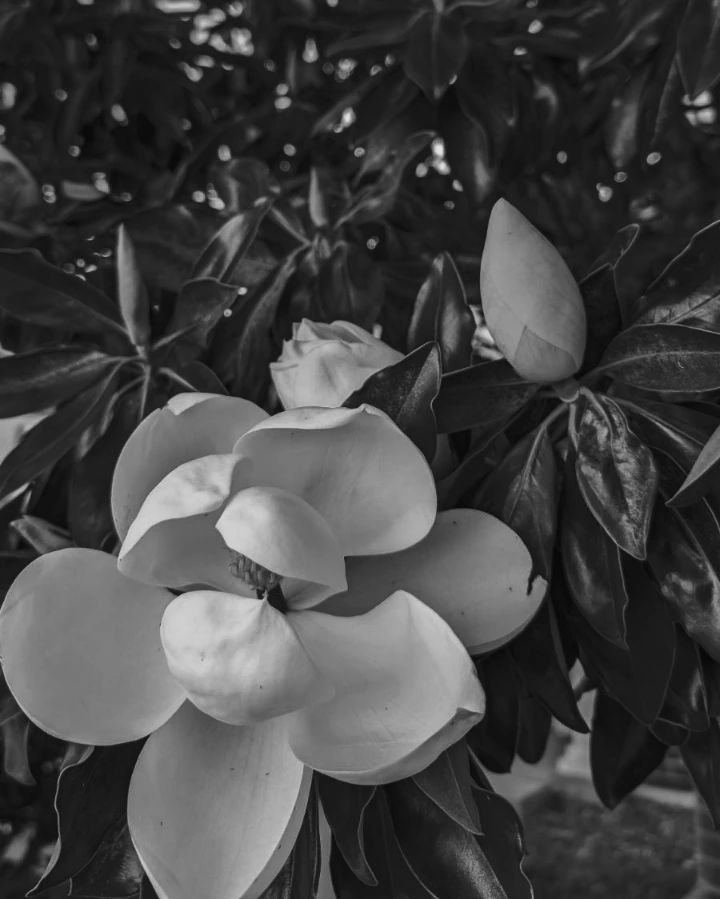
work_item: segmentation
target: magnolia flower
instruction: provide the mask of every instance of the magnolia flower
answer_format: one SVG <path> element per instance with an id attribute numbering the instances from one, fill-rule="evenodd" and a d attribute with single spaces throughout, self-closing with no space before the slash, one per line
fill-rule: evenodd
<path id="1" fill-rule="evenodd" d="M 283 407 L 289 409 L 304 406 L 338 407 L 374 373 L 401 360 L 403 355 L 359 326 L 345 321 L 336 321 L 330 324 L 319 323 L 304 319 L 299 323 L 293 323 L 293 339 L 284 342 L 282 353 L 278 360 L 270 365 L 273 382 Z"/>
<path id="2" fill-rule="evenodd" d="M 294 845 L 305 811 L 313 769 L 353 783 L 379 784 L 418 773 L 482 717 L 485 699 L 466 647 L 482 651 L 507 640 L 531 618 L 542 598 L 544 585 L 537 580 L 528 594 L 530 555 L 513 531 L 484 513 L 466 510 L 437 514 L 434 482 L 423 456 L 386 415 L 375 409 L 297 409 L 271 417 L 242 398 L 183 393 L 141 422 L 119 456 L 112 488 L 113 513 L 122 544 L 119 557 L 74 547 L 40 556 L 17 577 L 0 612 L 0 653 L 7 683 L 24 712 L 42 729 L 63 739 L 102 746 L 146 737 L 128 789 L 129 832 L 146 872 L 161 899 L 236 899 L 259 896 L 277 875 Z"/>

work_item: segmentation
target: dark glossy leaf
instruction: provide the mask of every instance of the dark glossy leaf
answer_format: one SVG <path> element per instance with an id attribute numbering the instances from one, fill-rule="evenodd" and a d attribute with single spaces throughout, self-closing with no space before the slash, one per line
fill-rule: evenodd
<path id="1" fill-rule="evenodd" d="M 384 790 L 377 790 L 366 810 L 365 831 L 365 850 L 377 879 L 372 886 L 358 879 L 347 865 L 344 857 L 334 846 L 331 858 L 331 875 L 336 895 L 356 899 L 430 899 L 435 899 L 434 894 L 429 891 L 414 874 L 400 849 Z"/>
<path id="2" fill-rule="evenodd" d="M 708 809 L 716 828 L 720 827 L 720 727 L 714 719 L 709 729 L 703 732 L 690 734 L 686 742 L 679 748 L 686 766 L 699 793 Z"/>
<path id="3" fill-rule="evenodd" d="M 179 386 L 184 391 L 190 389 L 195 391 L 227 395 L 228 391 L 225 386 L 215 373 L 206 365 L 196 360 L 191 360 L 175 366 L 171 369 L 163 369 L 162 372 L 175 386 Z"/>
<path id="4" fill-rule="evenodd" d="M 375 886 L 378 880 L 370 867 L 365 851 L 365 817 L 367 810 L 375 795 L 377 788 L 354 785 L 338 781 L 324 775 L 317 775 L 319 794 L 325 816 L 331 829 L 335 845 L 341 854 L 345 864 L 356 878 L 368 886 Z"/>
<path id="5" fill-rule="evenodd" d="M 436 442 L 436 428 L 432 404 L 438 393 L 441 378 L 439 349 L 435 343 L 427 343 L 394 364 L 379 371 L 366 380 L 362 387 L 350 396 L 343 405 L 348 408 L 357 408 L 365 402 L 387 413 L 401 430 L 405 432 L 430 461 L 434 455 Z"/>
<path id="6" fill-rule="evenodd" d="M 79 393 L 97 383 L 108 371 L 117 367 L 118 360 L 96 350 L 71 346 L 62 346 L 51 349 L 34 351 L 0 358 L 0 417 L 9 417 L 46 409 L 74 397 Z"/>
<path id="7" fill-rule="evenodd" d="M 599 361 L 610 340 L 622 329 L 622 316 L 616 288 L 614 270 L 609 266 L 605 266 L 585 277 L 580 284 L 581 291 L 585 307 L 587 320 L 587 341 L 582 371 L 587 371 L 592 369 Z"/>
<path id="8" fill-rule="evenodd" d="M 339 319 L 353 322 L 367 329 L 372 329 L 383 302 L 385 287 L 380 268 L 370 256 L 359 246 L 342 241 L 335 245 L 330 256 L 319 272 L 317 284 L 318 299 L 321 319 L 329 321 Z"/>
<path id="9" fill-rule="evenodd" d="M 517 750 L 518 757 L 529 764 L 536 764 L 540 762 L 546 752 L 551 731 L 553 716 L 543 703 L 534 697 L 522 695 L 520 699 L 519 708 L 519 726 Z"/>
<path id="10" fill-rule="evenodd" d="M 649 287 L 638 303 L 639 313 L 636 320 L 636 324 L 674 324 L 704 322 L 713 325 L 720 325 L 720 222 L 715 222 L 695 234 L 687 246 L 667 266 Z"/>
<path id="11" fill-rule="evenodd" d="M 532 889 L 522 869 L 524 852 L 520 821 L 510 804 L 496 794 L 483 790 L 473 790 L 483 828 L 482 836 L 475 836 L 447 818 L 412 781 L 406 780 L 387 786 L 387 793 L 398 844 L 405 860 L 418 879 L 434 897 L 446 895 L 465 899 L 532 899 Z"/>
<path id="12" fill-rule="evenodd" d="M 720 389 L 720 333 L 676 324 L 636 325 L 623 332 L 610 343 L 595 372 L 610 376 L 637 388 L 669 394 L 678 393 L 702 393 Z"/>
<path id="13" fill-rule="evenodd" d="M 193 280 L 184 284 L 174 305 L 172 316 L 166 330 L 167 335 L 155 346 L 159 346 L 167 342 L 179 343 L 185 351 L 196 355 L 206 348 L 211 331 L 238 297 L 238 287 L 222 283 L 214 278 L 207 277 Z"/>
<path id="14" fill-rule="evenodd" d="M 510 770 L 515 756 L 519 727 L 519 680 L 509 650 L 502 649 L 476 661 L 478 675 L 486 696 L 486 709 L 484 717 L 467 735 L 467 743 L 483 765 L 495 773 L 505 773 Z"/>
<path id="15" fill-rule="evenodd" d="M 538 385 L 526 381 L 519 377 L 505 360 L 498 360 L 464 368 L 443 377 L 440 392 L 434 406 L 439 433 L 451 433 L 475 427 L 489 429 L 499 423 L 506 422 L 525 405 L 538 389 Z"/>
<path id="16" fill-rule="evenodd" d="M 654 737 L 645 725 L 639 722 L 619 704 L 599 690 L 595 700 L 590 748 L 590 759 L 593 783 L 598 796 L 607 807 L 614 808 L 652 773 L 662 763 L 668 747 Z"/>
<path id="17" fill-rule="evenodd" d="M 459 17 L 440 12 L 433 13 L 429 12 L 415 22 L 408 35 L 404 58 L 404 69 L 407 76 L 418 85 L 429 100 L 434 103 L 441 98 L 463 65 L 468 49 L 468 41 L 462 21 Z"/>
<path id="18" fill-rule="evenodd" d="M 118 302 L 125 326 L 132 342 L 141 352 L 145 353 L 150 342 L 150 312 L 148 294 L 137 262 L 136 253 L 132 240 L 125 226 L 121 224 L 118 230 L 116 254 Z"/>
<path id="19" fill-rule="evenodd" d="M 546 580 L 550 579 L 557 520 L 557 504 L 559 493 L 559 482 L 554 450 L 546 428 L 540 427 L 517 444 L 487 479 L 477 498 L 477 507 L 497 517 L 513 529 L 521 538 L 530 552 L 533 562 L 532 579 L 538 574 Z"/>
<path id="20" fill-rule="evenodd" d="M 253 208 L 235 215 L 216 233 L 195 264 L 192 273 L 192 280 L 211 278 L 221 282 L 226 282 L 255 239 L 261 224 L 271 207 L 271 201 L 260 199 Z"/>
<path id="21" fill-rule="evenodd" d="M 690 732 L 706 731 L 710 722 L 706 687 L 704 677 L 704 668 L 699 648 L 681 628 L 676 628 L 676 645 L 674 662 L 665 702 L 660 714 L 661 718 Z"/>
<path id="22" fill-rule="evenodd" d="M 640 403 L 623 398 L 617 399 L 629 417 L 633 428 L 647 445 L 674 460 L 682 469 L 690 470 L 715 425 L 713 420 L 703 414 L 676 404 L 651 402 L 644 399 Z"/>
<path id="23" fill-rule="evenodd" d="M 585 733 L 589 730 L 579 710 L 569 674 L 569 666 L 559 633 L 555 610 L 549 596 L 527 627 L 511 641 L 509 650 L 529 693 L 541 700 L 557 719 L 568 727 L 581 733 Z"/>
<path id="24" fill-rule="evenodd" d="M 67 531 L 36 516 L 26 514 L 11 523 L 13 528 L 39 555 L 65 548 L 72 546 L 72 541 Z"/>
<path id="25" fill-rule="evenodd" d="M 105 835 L 100 846 L 88 864 L 72 878 L 67 895 L 70 899 L 126 899 L 140 899 L 139 891 L 144 877 L 144 873 L 140 861 L 132 843 L 126 823 L 120 816 L 116 823 Z"/>
<path id="26" fill-rule="evenodd" d="M 0 496 L 4 496 L 25 484 L 50 467 L 75 445 L 86 428 L 103 414 L 115 388 L 115 372 L 112 372 L 94 386 L 80 393 L 73 399 L 58 407 L 56 411 L 42 420 L 25 434 L 20 442 L 0 464 Z"/>
<path id="27" fill-rule="evenodd" d="M 350 201 L 350 192 L 346 183 L 336 178 L 331 169 L 314 167 L 310 171 L 310 180 L 308 200 L 308 209 L 312 223 L 319 229 L 331 227 L 345 213 Z"/>
<path id="28" fill-rule="evenodd" d="M 407 347 L 410 352 L 429 340 L 436 340 L 441 350 L 443 371 L 448 372 L 467 367 L 470 363 L 472 337 L 475 330 L 475 321 L 468 305 L 463 283 L 451 257 L 447 252 L 435 257 L 429 275 L 421 287 L 416 299 L 408 333 Z"/>
<path id="29" fill-rule="evenodd" d="M 699 454 L 681 486 L 670 501 L 677 508 L 695 501 L 702 496 L 705 489 L 716 486 L 718 471 L 718 463 L 720 463 L 720 427 L 713 432 L 713 433 Z"/>
<path id="30" fill-rule="evenodd" d="M 486 52 L 484 47 L 472 47 L 458 78 L 456 89 L 459 106 L 470 121 L 484 130 L 491 136 L 494 147 L 498 150 L 502 149 L 509 132 L 518 124 L 518 111 L 512 74 L 499 58 Z"/>
<path id="31" fill-rule="evenodd" d="M 23 250 L 19 251 L 3 250 L 0 254 L 0 274 L 3 286 L 0 296 L 0 309 L 14 317 L 26 322 L 51 328 L 61 332 L 100 333 L 110 331 L 115 331 L 127 337 L 119 311 L 107 297 L 80 277 L 66 273 L 45 261 L 36 250 Z"/>
<path id="32" fill-rule="evenodd" d="M 271 885 L 262 895 L 261 899 L 312 899 L 316 896 L 321 864 L 317 792 L 312 790 L 301 829 L 289 858 Z"/>
<path id="33" fill-rule="evenodd" d="M 626 284 L 630 281 L 640 227 L 637 223 L 625 226 L 618 231 L 600 256 L 595 260 L 586 277 L 580 284 L 585 299 L 589 325 L 589 342 L 593 342 L 595 334 L 605 334 L 614 320 L 615 313 L 611 303 L 601 300 L 597 309 L 598 298 L 591 295 L 602 284 L 602 280 L 594 282 L 598 287 L 589 285 L 590 296 L 585 297 L 585 282 L 592 278 L 601 275 L 603 271 L 612 270 L 614 291 L 624 325 L 630 319 L 630 310 L 634 297 L 628 294 Z M 585 364 L 589 363 L 586 357 Z"/>
<path id="34" fill-rule="evenodd" d="M 36 782 L 31 770 L 28 752 L 28 743 L 32 724 L 18 707 L 14 714 L 6 715 L 0 721 L 0 746 L 2 746 L 2 769 L 6 775 L 16 782 L 25 786 L 33 786 Z"/>
<path id="35" fill-rule="evenodd" d="M 222 326 L 216 329 L 212 347 L 212 367 L 222 380 L 230 386 L 231 391 L 255 402 L 264 398 L 269 380 L 269 364 L 273 357 L 274 347 L 271 332 L 277 309 L 288 281 L 296 270 L 299 251 L 295 251 L 255 288 L 236 303 L 232 317 Z"/>
<path id="36" fill-rule="evenodd" d="M 566 479 L 561 542 L 563 565 L 570 593 L 578 608 L 597 633 L 618 647 L 626 648 L 625 611 L 628 599 L 622 568 L 620 551 L 598 523 L 585 502 L 576 478 L 569 475 Z"/>
<path id="37" fill-rule="evenodd" d="M 619 548 L 638 559 L 645 559 L 647 538 L 657 490 L 658 475 L 652 453 L 631 429 L 621 408 L 610 397 L 585 395 L 577 425 L 577 451 L 575 467 L 577 481 L 586 504 L 600 525 Z"/>
<path id="38" fill-rule="evenodd" d="M 58 843 L 45 873 L 34 889 L 28 895 L 32 896 L 63 883 L 81 872 L 99 852 L 112 851 L 112 844 L 120 838 L 120 833 L 126 822 L 127 795 L 132 772 L 142 745 L 141 741 L 109 747 L 86 748 L 78 761 L 68 765 L 62 770 L 58 782 L 55 802 L 58 819 Z"/>
<path id="39" fill-rule="evenodd" d="M 677 41 L 677 53 L 678 63 L 687 94 L 692 99 L 713 86 L 720 76 L 720 8 L 714 0 L 688 0 Z"/>
<path id="40" fill-rule="evenodd" d="M 495 188 L 498 175 L 492 138 L 486 126 L 474 120 L 467 115 L 453 95 L 449 93 L 442 101 L 439 112 L 439 129 L 444 142 L 447 158 L 452 171 L 473 203 L 479 205 L 487 201 Z"/>
<path id="41" fill-rule="evenodd" d="M 472 782 L 467 747 L 463 739 L 444 752 L 427 768 L 412 778 L 414 782 L 447 816 L 464 829 L 475 834 L 480 834 L 482 830 L 472 792 Z"/>

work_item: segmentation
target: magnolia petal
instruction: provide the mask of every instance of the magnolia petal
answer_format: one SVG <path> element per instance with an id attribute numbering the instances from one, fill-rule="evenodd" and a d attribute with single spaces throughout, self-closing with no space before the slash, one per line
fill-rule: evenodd
<path id="1" fill-rule="evenodd" d="M 250 595 L 254 595 L 230 571 L 232 556 L 214 526 L 225 502 L 244 482 L 249 473 L 250 463 L 232 454 L 202 457 L 182 464 L 167 475 L 150 492 L 129 528 L 119 554 L 118 566 L 123 573 L 145 583 L 181 587 L 192 585 L 208 585 Z"/>
<path id="2" fill-rule="evenodd" d="M 200 393 L 186 393 L 173 397 L 164 408 L 153 412 L 135 429 L 123 448 L 117 462 L 112 483 L 111 500 L 114 522 L 120 538 L 124 539 L 131 524 L 148 494 L 168 473 L 184 462 L 212 454 L 229 453 L 239 436 L 267 417 L 267 413 L 251 402 L 239 398 Z"/>
<path id="3" fill-rule="evenodd" d="M 326 601 L 321 610 L 340 615 L 358 615 L 376 606 L 387 595 L 397 589 L 407 590 L 435 610 L 448 623 L 472 654 L 487 652 L 512 639 L 534 617 L 545 595 L 547 584 L 543 578 L 537 577 L 530 583 L 532 561 L 529 552 L 517 534 L 497 518 L 477 510 L 457 509 L 439 513 L 435 524 L 426 538 L 411 548 L 394 555 L 347 560 L 348 591 Z"/>
<path id="4" fill-rule="evenodd" d="M 257 899 L 277 875 L 290 854 L 301 827 L 310 790 L 311 775 L 288 750 L 282 719 L 248 727 L 233 727 L 210 719 L 188 703 L 168 723 L 150 737 L 140 754 L 132 779 L 128 799 L 128 821 L 131 837 L 150 880 L 161 899 Z"/>
<path id="5" fill-rule="evenodd" d="M 399 590 L 370 612 L 353 618 L 342 618 L 311 611 L 291 613 L 292 625 L 318 668 L 336 688 L 336 696 L 328 702 L 301 710 L 291 715 L 290 744 L 297 757 L 308 766 L 341 780 L 359 784 L 380 784 L 411 776 L 430 764 L 441 752 L 465 734 L 484 714 L 484 695 L 471 660 L 455 635 L 436 613 L 409 594 Z"/>
<path id="6" fill-rule="evenodd" d="M 393 552 L 414 544 L 427 534 L 436 515 L 436 493 L 432 474 L 426 460 L 415 446 L 383 412 L 364 404 L 356 409 L 301 408 L 283 412 L 262 422 L 238 440 L 234 451 L 250 458 L 254 464 L 255 483 L 278 487 L 299 495 L 317 510 L 330 525 L 345 555 L 354 555 Z"/>
<path id="7" fill-rule="evenodd" d="M 15 580 L 0 611 L 0 652 L 6 681 L 20 707 L 41 729 L 62 739 L 95 745 L 110 745 L 143 737 L 164 723 L 178 708 L 185 698 L 185 691 L 169 674 L 160 642 L 159 625 L 172 593 L 133 582 L 118 572 L 114 557 L 96 550 L 69 548 L 46 554 L 33 561 Z"/>
<path id="8" fill-rule="evenodd" d="M 273 573 L 292 580 L 292 592 L 299 595 L 294 607 L 303 607 L 347 587 L 344 557 L 341 549 L 327 522 L 315 509 L 299 496 L 275 487 L 252 487 L 241 490 L 232 497 L 215 525 L 229 548 Z M 313 585 L 321 585 L 327 589 L 320 591 L 312 591 Z M 286 598 L 293 604 L 291 591 L 286 588 Z"/>
<path id="9" fill-rule="evenodd" d="M 168 607 L 162 620 L 161 638 L 170 671 L 186 689 L 192 702 L 211 717 L 230 724 L 251 724 L 284 714 L 310 704 L 330 699 L 334 691 L 311 661 L 286 617 L 267 602 L 214 591 L 195 591 L 178 596 Z"/>

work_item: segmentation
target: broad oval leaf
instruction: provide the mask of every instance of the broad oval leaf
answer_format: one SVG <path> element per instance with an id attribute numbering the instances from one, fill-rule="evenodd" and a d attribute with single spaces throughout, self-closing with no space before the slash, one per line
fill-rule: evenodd
<path id="1" fill-rule="evenodd" d="M 690 321 L 706 322 L 713 325 L 720 324 L 720 222 L 715 222 L 695 234 L 689 243 L 666 267 L 650 286 L 638 303 L 639 311 L 634 324 L 679 324 Z"/>
<path id="2" fill-rule="evenodd" d="M 128 339 L 119 311 L 109 298 L 80 277 L 66 273 L 50 264 L 35 250 L 1 250 L 0 255 L 0 274 L 3 286 L 0 292 L 0 309 L 12 316 L 26 322 L 51 328 L 61 332 L 75 331 L 85 333 L 116 331 Z"/>
<path id="3" fill-rule="evenodd" d="M 345 863 L 354 876 L 363 884 L 372 887 L 377 885 L 377 878 L 370 867 L 365 851 L 365 816 L 378 788 L 348 784 L 318 773 L 317 780 L 322 807 L 332 832 L 335 846 L 339 851 Z"/>
<path id="4" fill-rule="evenodd" d="M 432 460 L 435 452 L 436 438 L 436 427 L 432 404 L 440 388 L 440 356 L 438 346 L 431 342 L 420 347 L 393 365 L 380 370 L 366 380 L 362 387 L 350 396 L 343 405 L 348 408 L 356 408 L 365 403 L 377 407 L 390 416 L 398 426 L 420 449 L 428 460 Z"/>
<path id="5" fill-rule="evenodd" d="M 439 433 L 451 433 L 475 427 L 490 429 L 500 423 L 506 422 L 523 407 L 538 390 L 538 385 L 527 381 L 520 377 L 504 359 L 466 367 L 443 377 L 440 391 L 434 406 Z"/>
<path id="6" fill-rule="evenodd" d="M 407 43 L 404 59 L 404 69 L 408 78 L 416 83 L 431 102 L 437 102 L 443 95 L 452 81 L 456 77 L 464 62 L 468 51 L 468 40 L 461 18 L 442 12 L 428 12 L 416 21 L 407 35 Z"/>
<path id="7" fill-rule="evenodd" d="M 691 503 L 699 498 L 707 487 L 714 486 L 716 482 L 720 460 L 720 427 L 714 431 L 696 459 L 691 469 L 679 489 L 670 500 L 671 504 L 678 507 Z"/>
<path id="8" fill-rule="evenodd" d="M 608 375 L 639 389 L 670 394 L 703 393 L 720 389 L 720 333 L 679 324 L 642 324 L 634 326 L 623 332 L 610 343 L 593 375 Z"/>
<path id="9" fill-rule="evenodd" d="M 192 280 L 207 278 L 213 278 L 221 282 L 226 281 L 256 238 L 260 226 L 272 205 L 272 201 L 260 198 L 251 209 L 237 214 L 227 221 L 213 237 L 193 267 Z"/>
<path id="10" fill-rule="evenodd" d="M 720 77 L 720 5 L 714 0 L 689 0 L 678 36 L 677 49 L 678 64 L 688 96 L 693 100 L 701 93 L 710 89 Z"/>
<path id="11" fill-rule="evenodd" d="M 94 384 L 111 369 L 118 367 L 118 360 L 99 351 L 76 346 L 61 346 L 50 349 L 42 349 L 0 358 L 0 418 L 10 417 L 49 408 L 73 397 Z"/>
<path id="12" fill-rule="evenodd" d="M 467 367 L 470 363 L 472 338 L 475 330 L 475 321 L 468 305 L 463 282 L 449 253 L 442 253 L 434 259 L 430 273 L 420 288 L 415 303 L 408 333 L 408 350 L 412 351 L 427 341 L 436 340 L 440 347 L 442 356 L 443 371 L 448 372 Z"/>
<path id="13" fill-rule="evenodd" d="M 194 357 L 207 347 L 210 333 L 226 311 L 231 307 L 238 296 L 238 287 L 223 283 L 215 278 L 203 277 L 186 282 L 182 287 L 173 308 L 172 316 L 166 330 L 166 336 L 156 343 L 156 348 L 165 343 L 179 343 L 184 352 Z"/>
<path id="14" fill-rule="evenodd" d="M 478 835 L 482 832 L 482 828 L 473 796 L 468 751 L 465 741 L 461 740 L 443 753 L 426 769 L 413 777 L 415 784 L 450 818 L 467 831 Z"/>
<path id="15" fill-rule="evenodd" d="M 132 239 L 124 224 L 118 228 L 116 258 L 118 302 L 127 331 L 133 344 L 144 354 L 150 342 L 151 331 L 150 320 L 150 308 L 147 290 L 138 264 Z"/>
<path id="16" fill-rule="evenodd" d="M 658 476 L 652 452 L 632 431 L 622 410 L 612 399 L 604 396 L 586 397 L 577 427 L 577 452 L 575 466 L 577 481 L 585 502 L 597 521 L 619 548 L 638 559 L 644 559 L 652 512 L 656 496 Z"/>
<path id="17" fill-rule="evenodd" d="M 590 759 L 593 783 L 598 796 L 607 807 L 614 808 L 655 770 L 665 757 L 668 747 L 653 736 L 647 727 L 636 719 L 625 709 L 602 691 L 598 691 L 595 700 L 590 747 Z"/>

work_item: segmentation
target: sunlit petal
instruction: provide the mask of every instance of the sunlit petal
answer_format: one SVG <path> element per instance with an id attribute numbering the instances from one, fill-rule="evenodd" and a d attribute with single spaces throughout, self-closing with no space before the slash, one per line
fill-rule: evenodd
<path id="1" fill-rule="evenodd" d="M 111 499 L 115 525 L 122 540 L 149 492 L 170 472 L 184 462 L 200 457 L 231 452 L 233 445 L 242 434 L 267 417 L 267 413 L 251 402 L 238 398 L 199 393 L 186 393 L 173 397 L 164 408 L 153 412 L 137 427 L 121 451 L 114 474 Z"/>
<path id="2" fill-rule="evenodd" d="M 5 678 L 19 705 L 40 728 L 63 739 L 96 745 L 105 745 L 128 741 L 144 736 L 163 724 L 181 705 L 186 693 L 169 673 L 160 641 L 159 623 L 172 594 L 131 581 L 118 572 L 114 557 L 94 550 L 69 548 L 41 556 L 24 569 L 12 585 L 0 612 L 0 651 Z"/>
<path id="3" fill-rule="evenodd" d="M 244 484 L 251 464 L 232 454 L 203 457 L 184 463 L 170 473 L 150 492 L 131 525 L 121 548 L 118 563 L 120 570 L 129 576 L 145 583 L 178 587 L 205 585 L 253 595 L 230 571 L 231 555 L 215 526 L 223 506 L 231 495 Z"/>
<path id="4" fill-rule="evenodd" d="M 358 615 L 377 605 L 387 595 L 398 589 L 407 590 L 435 610 L 452 628 L 472 654 L 486 652 L 507 642 L 527 624 L 537 611 L 545 595 L 547 583 L 539 576 L 530 583 L 532 564 L 530 554 L 516 533 L 495 517 L 476 510 L 458 509 L 440 513 L 432 530 L 424 540 L 403 552 L 391 555 L 348 560 L 347 573 L 349 587 L 347 593 L 332 597 L 323 604 L 322 610 L 339 615 Z"/>
<path id="5" fill-rule="evenodd" d="M 330 524 L 345 555 L 371 554 L 398 551 L 422 539 L 431 527 L 436 511 L 436 493 L 431 471 L 422 454 L 385 414 L 369 405 L 355 409 L 300 408 L 278 414 L 254 427 L 235 444 L 235 451 L 251 458 L 255 467 L 256 483 L 281 488 L 299 495 L 314 507 Z"/>
<path id="6" fill-rule="evenodd" d="M 291 590 L 285 590 L 287 599 L 296 607 L 304 607 L 346 587 L 344 556 L 326 520 L 301 497 L 278 488 L 266 487 L 252 487 L 238 491 L 226 506 L 219 519 L 216 526 L 229 548 L 273 573 L 293 580 Z M 328 589 L 313 590 L 314 584 Z"/>
<path id="7" fill-rule="evenodd" d="M 281 719 L 249 727 L 237 727 L 216 722 L 187 703 L 168 723 L 149 738 L 140 755 L 131 782 L 128 800 L 128 820 L 131 836 L 144 867 L 160 899 L 258 899 L 279 872 L 291 852 L 301 826 L 309 794 L 311 775 L 289 752 Z"/>
<path id="8" fill-rule="evenodd" d="M 300 710 L 291 716 L 290 744 L 299 759 L 315 769 L 351 783 L 385 783 L 418 773 L 480 720 L 484 711 L 484 695 L 471 660 L 458 639 L 437 614 L 408 593 L 397 592 L 368 614 L 352 618 L 340 618 L 311 611 L 290 614 L 294 628 L 317 667 L 337 689 L 337 695 L 327 703 Z"/>
<path id="9" fill-rule="evenodd" d="M 169 606 L 162 620 L 161 637 L 170 671 L 184 685 L 192 702 L 213 718 L 232 724 L 248 724 L 268 719 L 329 698 L 334 693 L 308 656 L 285 615 L 274 608 L 266 601 L 213 591 L 194 591 L 179 596 Z"/>

